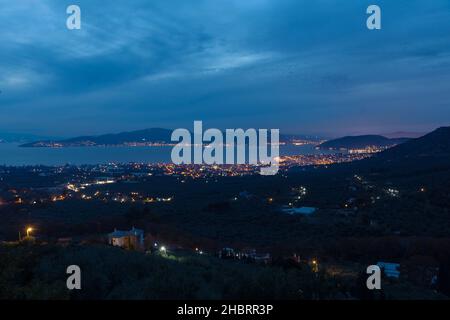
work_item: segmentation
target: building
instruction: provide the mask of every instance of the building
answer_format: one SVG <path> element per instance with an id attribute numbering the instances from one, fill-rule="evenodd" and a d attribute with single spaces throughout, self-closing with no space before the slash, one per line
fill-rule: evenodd
<path id="1" fill-rule="evenodd" d="M 144 250 L 144 231 L 133 227 L 130 231 L 123 231 L 115 229 L 116 230 L 108 235 L 108 243 L 111 245 L 120 247 L 125 249 L 132 250 Z"/>

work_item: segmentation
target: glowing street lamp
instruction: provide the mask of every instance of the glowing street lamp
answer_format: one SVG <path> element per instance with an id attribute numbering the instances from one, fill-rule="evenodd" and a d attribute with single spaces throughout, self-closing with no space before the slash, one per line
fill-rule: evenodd
<path id="1" fill-rule="evenodd" d="M 33 229 L 32 227 L 28 227 L 26 230 L 27 237 L 30 237 L 30 233 L 34 230 Z"/>
<path id="2" fill-rule="evenodd" d="M 315 259 L 314 259 L 311 261 L 312 265 L 312 271 L 315 273 L 317 273 L 319 269 L 318 261 Z"/>

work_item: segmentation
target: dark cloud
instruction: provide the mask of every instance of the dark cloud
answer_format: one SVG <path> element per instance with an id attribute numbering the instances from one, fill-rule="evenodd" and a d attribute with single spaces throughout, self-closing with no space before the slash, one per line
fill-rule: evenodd
<path id="1" fill-rule="evenodd" d="M 334 134 L 352 132 L 385 132 L 402 130 L 423 131 L 441 125 L 447 125 L 450 118 L 450 2 L 446 0 L 349 1 L 329 0 L 312 1 L 300 0 L 161 0 L 147 1 L 141 0 L 119 1 L 77 0 L 82 10 L 82 30 L 70 31 L 65 28 L 65 9 L 72 1 L 50 0 L 13 2 L 0 0 L 3 5 L 0 14 L 0 110 L 4 116 L 0 118 L 0 128 L 6 131 L 25 131 L 39 134 L 62 135 L 85 134 L 153 127 L 168 127 L 191 126 L 193 120 L 204 120 L 209 127 L 274 127 L 291 132 L 322 132 Z M 382 7 L 383 21 L 382 31 L 368 31 L 365 26 L 367 6 L 375 2 Z"/>

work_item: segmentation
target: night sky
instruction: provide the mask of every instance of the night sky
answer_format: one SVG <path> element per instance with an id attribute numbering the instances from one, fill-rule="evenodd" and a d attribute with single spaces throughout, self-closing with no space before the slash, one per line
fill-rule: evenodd
<path id="1" fill-rule="evenodd" d="M 0 0 L 0 131 L 32 133 L 41 135 L 64 136 L 105 133 L 154 127 L 175 128 L 181 127 L 192 128 L 193 120 L 204 120 L 204 128 L 280 128 L 282 133 L 310 133 L 330 135 L 395 132 L 400 131 L 425 132 L 450 123 L 450 0 L 354 0 L 178 0 L 129 0 L 125 1 L 75 0 Z M 382 31 L 371 31 L 366 28 L 366 7 L 376 3 L 382 8 Z M 82 15 L 82 30 L 66 29 L 66 7 L 71 4 L 80 5 Z"/>

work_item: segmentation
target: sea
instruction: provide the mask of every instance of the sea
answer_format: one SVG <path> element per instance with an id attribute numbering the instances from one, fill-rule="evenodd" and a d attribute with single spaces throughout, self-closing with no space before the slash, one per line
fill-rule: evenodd
<path id="1" fill-rule="evenodd" d="M 9 166 L 32 166 L 36 165 L 55 166 L 59 166 L 67 164 L 78 165 L 90 165 L 108 163 L 170 163 L 172 147 L 168 146 L 135 147 L 121 146 L 106 146 L 84 147 L 44 148 L 25 148 L 15 143 L 0 143 L 0 165 Z M 316 150 L 314 145 L 280 145 L 280 155 L 302 155 L 332 153 L 332 151 Z"/>

